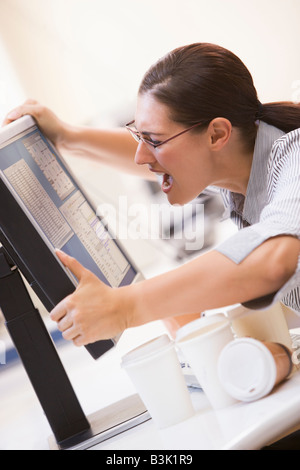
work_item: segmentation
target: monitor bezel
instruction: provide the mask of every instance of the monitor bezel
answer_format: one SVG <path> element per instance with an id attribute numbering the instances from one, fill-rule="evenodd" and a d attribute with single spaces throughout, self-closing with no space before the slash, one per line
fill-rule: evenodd
<path id="1" fill-rule="evenodd" d="M 48 312 L 52 310 L 57 304 L 61 300 L 72 293 L 78 285 L 78 281 L 61 262 L 57 256 L 55 250 L 19 196 L 4 176 L 3 172 L 0 170 L 0 178 L 2 186 L 1 192 L 6 188 L 7 192 L 11 197 L 10 202 L 16 212 L 19 207 L 19 217 L 23 213 L 24 217 L 22 219 L 25 224 L 27 219 L 29 223 L 27 228 L 37 243 L 39 237 L 42 243 L 39 245 L 42 252 L 45 246 L 51 256 L 46 256 L 48 265 L 52 265 L 52 269 L 61 268 L 57 270 L 63 280 L 62 271 L 67 281 L 63 294 L 58 294 L 58 299 L 49 298 L 35 272 L 31 265 L 35 261 L 29 261 L 24 259 L 24 254 L 15 249 L 15 240 L 11 240 L 9 236 L 1 226 L 0 229 L 0 241 L 25 278 L 45 307 Z M 11 143 L 12 139 L 18 139 L 30 131 L 37 127 L 49 145 L 57 155 L 74 181 L 86 200 L 97 215 L 97 210 L 70 167 L 61 154 L 49 139 L 47 139 L 35 120 L 31 116 L 27 115 L 15 121 L 0 129 L 0 149 Z M 138 282 L 144 279 L 143 275 L 122 245 L 122 243 L 113 235 L 114 241 L 136 273 L 135 277 L 130 284 Z M 120 336 L 116 338 L 112 338 L 114 345 L 118 342 Z M 109 227 L 106 227 L 107 231 L 111 234 Z"/>

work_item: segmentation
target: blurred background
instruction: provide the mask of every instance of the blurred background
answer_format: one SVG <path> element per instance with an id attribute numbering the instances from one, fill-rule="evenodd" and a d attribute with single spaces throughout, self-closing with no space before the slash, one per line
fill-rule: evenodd
<path id="1" fill-rule="evenodd" d="M 27 98 L 33 98 L 48 106 L 64 120 L 76 124 L 103 126 L 114 126 L 123 125 L 134 117 L 136 94 L 141 80 L 146 70 L 159 58 L 174 47 L 194 42 L 210 42 L 219 44 L 231 50 L 241 58 L 252 74 L 261 101 L 300 100 L 300 67 L 299 54 L 300 32 L 299 26 L 300 0 L 213 0 L 209 2 L 205 0 L 28 0 L 0 0 L 0 122 L 7 112 Z M 116 206 L 120 194 L 129 194 L 136 198 L 136 193 L 162 200 L 157 194 L 157 188 L 130 178 L 125 179 L 114 171 L 94 164 L 87 165 L 78 160 L 70 162 L 97 205 L 101 201 L 111 202 Z"/>
<path id="2" fill-rule="evenodd" d="M 252 73 L 261 101 L 290 100 L 296 92 L 295 85 L 300 89 L 299 31 L 300 2 L 296 0 L 225 0 L 180 0 L 25 0 L 0 0 L 0 116 L 25 98 L 34 98 L 49 106 L 64 119 L 76 123 L 88 124 L 92 122 L 116 125 L 133 116 L 136 93 L 143 74 L 153 62 L 170 50 L 181 45 L 200 41 L 217 43 L 231 50 L 241 58 Z"/>
<path id="3" fill-rule="evenodd" d="M 227 48 L 239 56 L 252 73 L 261 102 L 287 100 L 300 101 L 300 64 L 299 57 L 300 29 L 300 0 L 68 0 L 0 0 L 0 123 L 10 110 L 28 98 L 34 98 L 50 108 L 62 119 L 74 124 L 109 127 L 123 125 L 134 117 L 137 90 L 144 73 L 157 59 L 178 46 L 195 42 L 212 42 Z M 40 411 L 37 401 L 21 367 L 7 367 L 17 364 L 16 356 L 0 317 L 0 345 L 6 344 L 6 366 L 0 364 L 0 373 L 1 408 L 0 448 L 39 448 L 41 429 L 45 428 L 45 436 L 49 432 L 47 423 L 40 425 Z M 122 398 L 125 391 L 118 386 L 119 360 L 118 355 L 105 358 L 96 364 L 71 345 L 63 347 L 63 359 L 86 413 L 99 408 L 99 397 L 102 406 Z M 83 159 L 71 158 L 68 162 L 95 204 L 110 203 L 117 207 L 119 195 L 128 195 L 128 202 L 151 203 L 164 202 L 159 187 L 116 172 L 95 162 L 89 164 Z M 192 254 L 184 252 L 182 240 L 129 240 L 123 240 L 126 248 L 146 277 L 169 269 L 186 260 Z M 209 248 L 236 230 L 230 221 L 220 223 L 222 209 L 216 195 L 201 200 L 205 206 L 203 250 Z M 163 331 L 162 325 L 147 325 L 136 332 L 128 332 L 117 354 Z M 37 306 L 47 319 L 47 314 L 31 291 Z M 83 381 L 83 369 L 87 372 Z M 128 382 L 128 394 L 132 391 Z"/>

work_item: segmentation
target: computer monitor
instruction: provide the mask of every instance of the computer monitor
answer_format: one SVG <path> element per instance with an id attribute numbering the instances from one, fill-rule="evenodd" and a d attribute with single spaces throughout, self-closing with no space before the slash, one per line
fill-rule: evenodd
<path id="1" fill-rule="evenodd" d="M 81 264 L 90 270 L 104 282 L 113 287 L 128 285 L 142 278 L 136 267 L 106 226 L 97 215 L 96 211 L 64 160 L 48 139 L 43 134 L 31 116 L 25 116 L 0 130 L 0 241 L 8 253 L 48 311 L 52 310 L 61 300 L 73 292 L 77 285 L 77 281 L 60 262 L 55 253 L 55 249 L 60 249 L 77 259 Z M 86 347 L 95 360 L 115 345 L 116 338 L 95 343 Z"/>

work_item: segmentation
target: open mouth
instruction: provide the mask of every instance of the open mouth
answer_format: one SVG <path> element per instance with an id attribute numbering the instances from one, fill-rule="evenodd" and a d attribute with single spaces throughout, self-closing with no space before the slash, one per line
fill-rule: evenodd
<path id="1" fill-rule="evenodd" d="M 167 193 L 172 189 L 173 181 L 173 177 L 170 175 L 166 173 L 165 173 L 150 169 L 150 171 L 151 171 L 155 172 L 158 180 L 161 186 L 162 191 L 166 193 Z"/>

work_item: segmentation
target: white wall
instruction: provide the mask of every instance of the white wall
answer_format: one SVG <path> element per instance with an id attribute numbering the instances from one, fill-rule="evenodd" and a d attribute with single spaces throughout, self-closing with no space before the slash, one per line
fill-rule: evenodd
<path id="1" fill-rule="evenodd" d="M 0 41 L 0 123 L 2 122 L 6 112 L 7 111 L 18 105 L 21 101 L 25 99 L 25 93 L 23 88 L 16 74 L 13 66 L 9 57 L 6 49 L 4 43 Z"/>
<path id="2" fill-rule="evenodd" d="M 22 87 L 22 94 L 16 86 L 14 95 L 15 99 L 23 96 L 36 98 L 51 107 L 62 117 L 73 122 L 85 123 L 95 119 L 99 122 L 108 123 L 122 122 L 133 115 L 136 92 L 143 74 L 152 63 L 166 52 L 180 45 L 200 41 L 217 43 L 230 49 L 241 57 L 252 73 L 261 101 L 290 100 L 297 96 L 300 100 L 300 67 L 299 54 L 300 32 L 299 24 L 300 12 L 300 0 L 104 0 L 0 0 L 0 35 L 17 77 Z M 0 54 L 0 81 L 6 84 L 11 81 L 10 71 Z M 2 112 L 11 105 L 12 99 L 1 100 Z"/>

